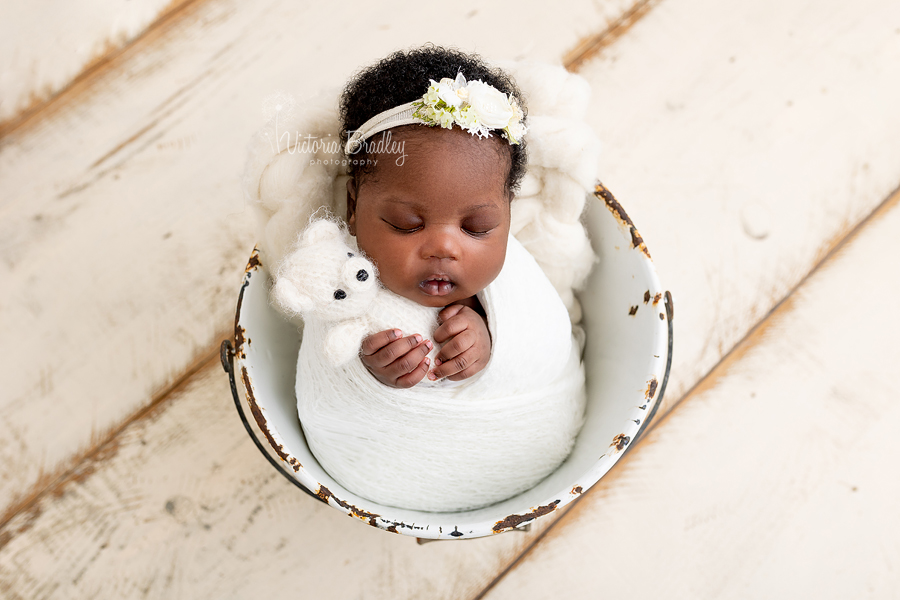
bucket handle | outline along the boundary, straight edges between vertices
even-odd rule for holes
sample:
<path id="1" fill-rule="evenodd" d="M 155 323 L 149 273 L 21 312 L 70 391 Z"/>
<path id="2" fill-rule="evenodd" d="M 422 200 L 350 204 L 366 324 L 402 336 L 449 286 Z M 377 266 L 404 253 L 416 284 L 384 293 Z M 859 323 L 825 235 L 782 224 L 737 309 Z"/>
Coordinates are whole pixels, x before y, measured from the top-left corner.
<path id="1" fill-rule="evenodd" d="M 287 480 L 312 497 L 323 502 L 327 502 L 304 486 L 296 479 L 277 461 L 268 453 L 249 423 L 239 399 L 234 370 L 234 347 L 230 339 L 225 339 L 220 346 L 220 357 L 223 368 L 228 375 L 234 403 L 244 427 L 258 449 L 262 453 L 272 466 L 276 468 Z"/>

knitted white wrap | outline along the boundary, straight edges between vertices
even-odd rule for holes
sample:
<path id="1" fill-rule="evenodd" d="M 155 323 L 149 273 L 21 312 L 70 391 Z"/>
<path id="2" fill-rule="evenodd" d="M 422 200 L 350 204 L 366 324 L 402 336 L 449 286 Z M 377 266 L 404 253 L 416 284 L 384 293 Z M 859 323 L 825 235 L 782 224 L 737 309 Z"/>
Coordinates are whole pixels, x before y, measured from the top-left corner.
<path id="1" fill-rule="evenodd" d="M 286 311 L 302 313 L 305 326 L 298 359 L 296 389 L 299 416 L 308 445 L 323 468 L 349 491 L 382 504 L 424 511 L 458 511 L 486 506 L 528 489 L 552 472 L 568 456 L 581 425 L 585 404 L 580 350 L 572 335 L 569 317 L 557 293 L 529 253 L 511 236 L 502 272 L 478 297 L 486 311 L 492 339 L 491 360 L 482 372 L 461 382 L 423 382 L 407 390 L 381 385 L 366 369 L 356 354 L 363 335 L 395 326 L 431 337 L 436 309 L 419 306 L 380 287 L 367 275 L 372 266 L 337 240 L 338 227 L 318 220 L 286 260 L 276 279 L 275 298 Z M 368 273 L 362 282 L 353 276 L 358 271 Z M 427 329 L 412 324 L 410 319 L 420 319 Z"/>

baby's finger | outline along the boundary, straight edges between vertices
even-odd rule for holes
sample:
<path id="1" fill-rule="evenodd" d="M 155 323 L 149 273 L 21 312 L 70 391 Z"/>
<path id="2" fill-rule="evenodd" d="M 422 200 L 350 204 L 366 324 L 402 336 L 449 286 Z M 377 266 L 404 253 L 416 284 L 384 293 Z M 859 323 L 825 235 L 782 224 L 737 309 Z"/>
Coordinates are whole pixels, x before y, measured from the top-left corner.
<path id="1" fill-rule="evenodd" d="M 469 367 L 453 375 L 445 377 L 452 381 L 459 381 L 471 377 L 484 369 L 486 363 L 479 361 L 474 361 Z"/>
<path id="2" fill-rule="evenodd" d="M 363 339 L 361 346 L 361 354 L 364 356 L 370 356 L 374 354 L 379 350 L 390 343 L 398 339 L 402 336 L 402 332 L 398 329 L 390 329 L 370 335 Z"/>
<path id="3" fill-rule="evenodd" d="M 454 337 L 443 346 L 436 356 L 436 366 L 442 362 L 446 362 L 452 359 L 473 347 L 477 337 L 473 331 L 465 330 Z"/>
<path id="4" fill-rule="evenodd" d="M 406 353 L 399 357 L 394 361 L 383 368 L 382 373 L 391 380 L 395 380 L 408 374 L 420 367 L 423 360 L 431 350 L 432 344 L 430 340 L 425 341 Z"/>
<path id="5" fill-rule="evenodd" d="M 436 342 L 443 343 L 467 329 L 469 323 L 465 318 L 455 315 L 447 319 L 435 330 L 433 337 Z"/>
<path id="6" fill-rule="evenodd" d="M 406 354 L 421 343 L 423 339 L 421 335 L 417 334 L 394 341 L 383 347 L 370 356 L 362 355 L 363 363 L 370 367 L 377 368 L 382 368 L 387 366 Z"/>
<path id="7" fill-rule="evenodd" d="M 430 359 L 426 356 L 420 363 L 415 370 L 401 377 L 396 380 L 396 387 L 401 388 L 409 388 L 419 383 L 425 376 L 430 365 Z"/>
<path id="8" fill-rule="evenodd" d="M 439 364 L 437 360 L 435 362 L 435 367 L 427 376 L 433 381 L 445 377 L 454 381 L 465 378 L 481 370 L 483 366 L 477 357 L 475 352 L 470 349 L 446 361 Z"/>
<path id="9" fill-rule="evenodd" d="M 461 304 L 451 304 L 440 311 L 438 314 L 439 321 L 442 323 L 456 315 L 462 310 L 467 307 Z"/>

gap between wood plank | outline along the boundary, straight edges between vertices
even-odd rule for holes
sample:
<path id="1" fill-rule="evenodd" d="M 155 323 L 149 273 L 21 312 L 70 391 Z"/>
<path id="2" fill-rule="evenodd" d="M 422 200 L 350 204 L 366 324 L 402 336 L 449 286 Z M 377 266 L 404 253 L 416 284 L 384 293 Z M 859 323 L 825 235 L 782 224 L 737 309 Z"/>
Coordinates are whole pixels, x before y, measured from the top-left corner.
<path id="1" fill-rule="evenodd" d="M 709 371 L 672 404 L 668 411 L 652 422 L 634 445 L 638 446 L 648 438 L 648 434 L 673 414 L 676 409 L 686 404 L 690 399 L 714 387 L 718 380 L 726 374 L 730 367 L 761 341 L 763 333 L 779 314 L 791 311 L 794 295 L 810 278 L 830 262 L 846 245 L 850 243 L 872 222 L 880 218 L 900 203 L 900 183 L 896 188 L 865 217 L 848 231 L 835 237 L 831 242 L 827 243 L 821 257 L 790 291 L 780 300 L 725 354 L 717 362 Z M 548 533 L 565 517 L 569 510 L 589 494 L 591 490 L 568 503 L 565 511 L 529 543 L 511 563 L 492 579 L 488 585 L 470 600 L 483 600 L 487 593 L 492 589 L 525 558 Z M 611 473 L 621 471 L 628 457 L 627 456 L 613 466 Z"/>
<path id="2" fill-rule="evenodd" d="M 605 48 L 611 45 L 624 34 L 662 0 L 639 0 L 634 5 L 600 33 L 584 38 L 571 50 L 563 58 L 563 66 L 571 72 L 575 72 L 589 59 L 594 57 Z"/>
<path id="3" fill-rule="evenodd" d="M 23 127 L 27 123 L 42 115 L 47 111 L 68 100 L 89 85 L 91 80 L 100 75 L 111 66 L 116 59 L 152 34 L 163 29 L 187 13 L 187 9 L 196 7 L 205 0 L 183 0 L 180 4 L 173 0 L 156 19 L 150 23 L 138 34 L 121 46 L 111 49 L 92 60 L 64 86 L 46 99 L 35 102 L 15 116 L 0 123 L 0 140 Z"/>

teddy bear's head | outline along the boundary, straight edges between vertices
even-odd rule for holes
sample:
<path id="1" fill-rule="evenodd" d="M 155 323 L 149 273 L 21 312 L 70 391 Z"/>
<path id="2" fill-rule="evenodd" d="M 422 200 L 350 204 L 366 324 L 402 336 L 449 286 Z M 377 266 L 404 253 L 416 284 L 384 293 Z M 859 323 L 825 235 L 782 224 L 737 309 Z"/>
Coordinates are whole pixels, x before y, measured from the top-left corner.
<path id="1" fill-rule="evenodd" d="M 332 221 L 322 219 L 313 222 L 303 231 L 296 246 L 285 258 L 277 270 L 273 292 L 273 298 L 288 314 L 300 314 L 304 320 L 314 317 L 330 322 L 341 321 L 364 315 L 376 296 L 379 286 L 374 265 L 349 246 L 347 232 Z"/>

